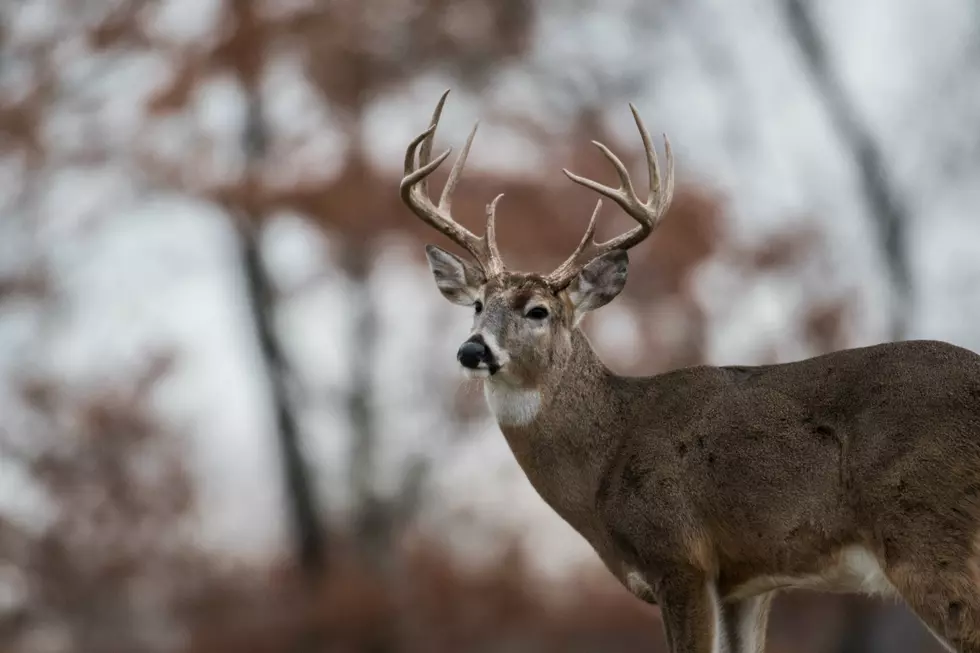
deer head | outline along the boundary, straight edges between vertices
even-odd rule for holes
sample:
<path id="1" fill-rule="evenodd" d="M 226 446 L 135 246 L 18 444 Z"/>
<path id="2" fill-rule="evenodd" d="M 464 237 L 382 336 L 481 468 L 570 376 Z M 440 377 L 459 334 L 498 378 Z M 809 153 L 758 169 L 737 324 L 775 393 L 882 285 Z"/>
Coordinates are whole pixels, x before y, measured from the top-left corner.
<path id="1" fill-rule="evenodd" d="M 585 314 L 606 305 L 620 293 L 627 279 L 628 249 L 643 241 L 658 224 L 670 204 L 674 185 L 673 160 L 669 141 L 665 138 L 667 169 L 664 182 L 652 141 L 634 105 L 630 106 L 644 146 L 649 176 L 649 191 L 645 202 L 639 198 L 624 164 L 606 145 L 592 141 L 613 165 L 621 183 L 614 189 L 564 170 L 569 179 L 615 201 L 638 224 L 628 232 L 598 244 L 593 238 L 602 200 L 597 203 L 583 238 L 570 256 L 549 275 L 508 270 L 501 259 L 495 237 L 495 216 L 500 194 L 487 206 L 485 235 L 480 238 L 456 222 L 451 215 L 451 200 L 477 129 L 475 125 L 453 167 L 437 205 L 428 197 L 427 177 L 451 154 L 451 147 L 434 159 L 430 158 L 435 133 L 449 90 L 440 97 L 429 127 L 409 144 L 405 158 L 405 175 L 400 185 L 401 197 L 417 216 L 465 249 L 473 259 L 467 260 L 430 244 L 426 247 L 428 261 L 439 291 L 451 302 L 474 309 L 474 322 L 469 336 L 461 345 L 456 356 L 467 375 L 474 378 L 492 378 L 520 386 L 533 386 L 545 371 L 559 364 L 567 356 L 572 333 Z"/>

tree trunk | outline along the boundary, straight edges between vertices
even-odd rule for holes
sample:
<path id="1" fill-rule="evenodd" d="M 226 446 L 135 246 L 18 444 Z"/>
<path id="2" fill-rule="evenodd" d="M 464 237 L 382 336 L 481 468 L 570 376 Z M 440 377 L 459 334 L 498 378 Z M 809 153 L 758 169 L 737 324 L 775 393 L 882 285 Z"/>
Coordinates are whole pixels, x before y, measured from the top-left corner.
<path id="1" fill-rule="evenodd" d="M 351 339 L 349 351 L 352 358 L 350 379 L 346 401 L 347 412 L 351 433 L 350 485 L 352 492 L 354 537 L 364 560 L 377 572 L 384 573 L 392 535 L 392 515 L 388 505 L 379 497 L 375 486 L 378 437 L 374 408 L 373 374 L 376 362 L 376 351 L 378 336 L 378 319 L 369 285 L 371 249 L 364 242 L 353 238 L 345 246 L 342 264 L 348 281 L 353 287 L 350 293 Z"/>
<path id="2" fill-rule="evenodd" d="M 288 365 L 274 325 L 275 307 L 274 289 L 261 257 L 260 242 L 261 215 L 240 215 L 238 220 L 239 254 L 256 335 L 268 377 L 275 416 L 294 545 L 299 566 L 310 576 L 316 577 L 324 572 L 327 560 L 325 539 L 319 520 L 319 511 L 308 468 L 302 452 L 298 422 L 287 391 L 289 374 Z M 261 102 L 254 90 L 248 103 L 248 120 L 243 142 L 250 172 L 261 161 L 265 153 L 267 140 Z"/>
<path id="3" fill-rule="evenodd" d="M 828 58 L 827 49 L 810 13 L 810 7 L 806 0 L 784 0 L 787 26 L 799 49 L 827 112 L 845 147 L 849 149 L 858 169 L 861 189 L 868 209 L 873 218 L 893 291 L 893 304 L 890 323 L 890 338 L 896 341 L 906 337 L 910 318 L 913 291 L 907 239 L 909 211 L 888 179 L 880 149 L 835 75 Z"/>

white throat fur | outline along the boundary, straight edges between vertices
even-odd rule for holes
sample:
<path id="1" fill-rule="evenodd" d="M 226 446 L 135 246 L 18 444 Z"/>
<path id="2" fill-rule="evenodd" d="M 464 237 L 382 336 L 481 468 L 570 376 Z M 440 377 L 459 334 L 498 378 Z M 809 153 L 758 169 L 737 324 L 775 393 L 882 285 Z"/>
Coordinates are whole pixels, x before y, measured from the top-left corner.
<path id="1" fill-rule="evenodd" d="M 516 387 L 502 382 L 496 382 L 491 378 L 484 381 L 484 394 L 487 402 L 497 421 L 500 426 L 524 426 L 534 421 L 540 410 L 542 402 L 541 392 L 537 389 Z"/>

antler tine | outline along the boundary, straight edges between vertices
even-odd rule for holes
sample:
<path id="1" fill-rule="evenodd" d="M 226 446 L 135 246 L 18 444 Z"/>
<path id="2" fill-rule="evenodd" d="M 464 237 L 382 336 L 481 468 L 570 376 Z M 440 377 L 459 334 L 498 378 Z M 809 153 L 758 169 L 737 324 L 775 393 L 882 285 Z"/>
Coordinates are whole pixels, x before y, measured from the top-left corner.
<path id="1" fill-rule="evenodd" d="M 419 168 L 415 168 L 415 156 L 418 145 L 428 138 L 434 131 L 435 127 L 432 126 L 411 141 L 406 151 L 404 166 L 404 171 L 405 175 L 401 183 L 401 187 L 410 186 L 414 186 L 421 189 L 421 184 L 425 181 L 428 175 L 433 171 L 451 154 L 452 148 L 448 148 L 433 161 L 427 163 Z"/>
<path id="2" fill-rule="evenodd" d="M 665 156 L 667 164 L 667 176 L 665 189 L 661 190 L 658 185 L 658 197 L 660 208 L 660 216 L 664 215 L 672 200 L 675 185 L 674 166 L 674 162 L 671 144 L 666 134 L 663 134 L 664 142 Z M 653 159 L 656 162 L 656 156 L 654 152 Z"/>
<path id="3" fill-rule="evenodd" d="M 436 132 L 446 100 L 451 89 L 447 89 L 440 97 L 430 119 L 429 124 L 428 137 L 422 140 L 422 146 L 419 152 L 419 167 L 425 167 L 429 163 Z M 419 187 L 423 195 L 428 196 L 428 179 L 424 176 L 420 182 Z"/>
<path id="4" fill-rule="evenodd" d="M 445 235 L 468 251 L 487 274 L 491 274 L 502 269 L 495 241 L 490 248 L 490 239 L 478 237 L 453 219 L 450 211 L 453 192 L 460 178 L 478 126 L 475 125 L 454 164 L 440 198 L 438 206 L 434 204 L 428 194 L 427 180 L 430 175 L 451 154 L 451 147 L 430 162 L 434 137 L 449 90 L 442 95 L 433 113 L 430 127 L 410 142 L 406 150 L 404 165 L 404 176 L 400 184 L 400 195 L 405 204 L 427 224 Z M 416 167 L 416 151 L 418 151 L 418 164 Z"/>
<path id="5" fill-rule="evenodd" d="M 661 187 L 661 179 L 659 167 L 659 162 L 649 133 L 640 117 L 637 109 L 632 102 L 629 106 L 635 122 L 640 133 L 643 145 L 648 168 L 648 179 L 649 187 L 647 201 L 649 203 L 659 194 Z"/>
<path id="6" fill-rule="evenodd" d="M 499 273 L 504 269 L 503 262 L 499 252 L 496 240 L 495 223 L 495 214 L 497 204 L 504 194 L 500 193 L 487 205 L 486 212 L 487 221 L 486 226 L 486 234 L 485 238 L 488 252 L 488 264 L 491 268 L 484 271 L 491 276 Z"/>
<path id="7" fill-rule="evenodd" d="M 591 241 L 594 244 L 593 238 L 595 231 L 598 216 L 601 210 L 602 202 L 601 197 L 597 202 L 586 231 L 573 253 L 557 268 L 548 277 L 549 281 L 554 278 L 555 282 L 551 285 L 558 285 L 562 283 L 568 284 L 577 272 L 578 268 L 577 264 L 580 256 Z"/>
<path id="8" fill-rule="evenodd" d="M 616 249 L 628 249 L 643 241 L 655 228 L 666 212 L 672 199 L 674 184 L 674 161 L 670 144 L 665 135 L 666 181 L 662 180 L 657 155 L 648 132 L 635 106 L 631 102 L 630 107 L 642 140 L 647 164 L 650 189 L 645 202 L 641 201 L 636 193 L 624 164 L 609 148 L 597 141 L 593 142 L 614 167 L 620 180 L 620 187 L 615 189 L 563 169 L 564 173 L 574 182 L 613 200 L 639 224 L 626 233 L 601 243 L 595 243 L 595 257 Z M 549 283 L 558 288 L 566 287 L 581 267 L 569 259 L 548 277 Z M 581 246 L 572 257 L 578 257 L 581 253 Z"/>
<path id="9" fill-rule="evenodd" d="M 452 198 L 452 194 L 460 178 L 473 141 L 480 123 L 477 121 L 474 125 L 451 171 L 440 198 L 439 205 L 439 209 L 447 213 L 450 211 Z"/>

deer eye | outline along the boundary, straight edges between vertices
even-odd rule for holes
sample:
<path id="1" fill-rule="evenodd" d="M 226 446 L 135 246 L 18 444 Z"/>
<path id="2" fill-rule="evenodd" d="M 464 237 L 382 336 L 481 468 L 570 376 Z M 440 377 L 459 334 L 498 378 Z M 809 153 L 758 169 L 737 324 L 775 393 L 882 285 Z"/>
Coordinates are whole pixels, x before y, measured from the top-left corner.
<path id="1" fill-rule="evenodd" d="M 478 314 L 482 312 L 483 308 L 483 304 L 481 301 L 477 300 L 474 304 L 474 309 L 476 314 Z"/>
<path id="2" fill-rule="evenodd" d="M 526 317 L 531 319 L 540 320 L 546 318 L 549 314 L 547 309 L 539 306 L 533 308 L 527 312 Z"/>

